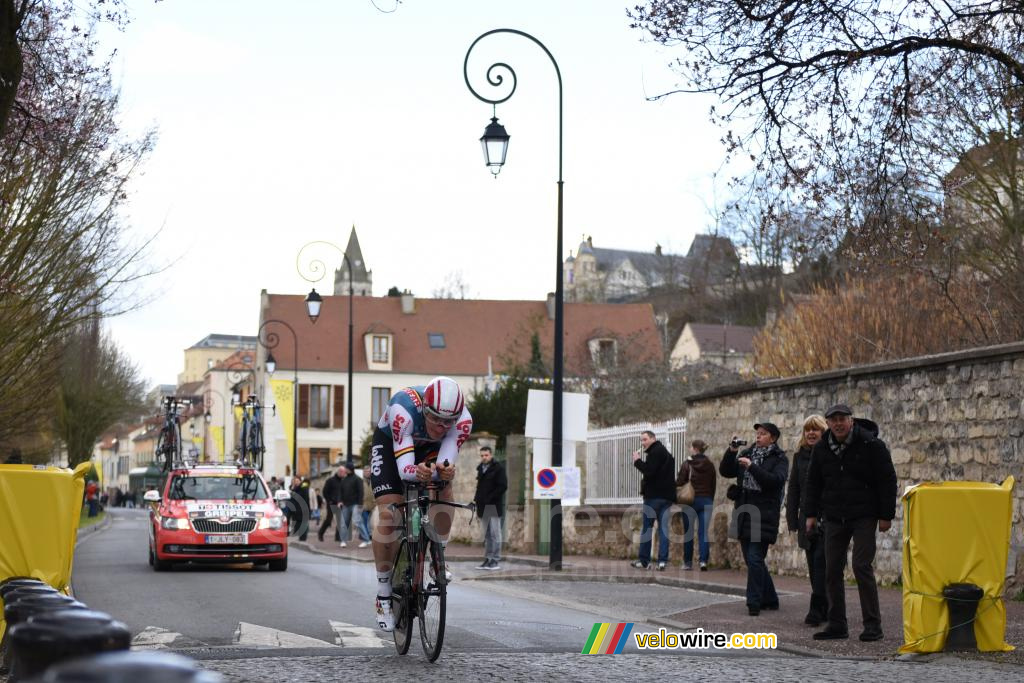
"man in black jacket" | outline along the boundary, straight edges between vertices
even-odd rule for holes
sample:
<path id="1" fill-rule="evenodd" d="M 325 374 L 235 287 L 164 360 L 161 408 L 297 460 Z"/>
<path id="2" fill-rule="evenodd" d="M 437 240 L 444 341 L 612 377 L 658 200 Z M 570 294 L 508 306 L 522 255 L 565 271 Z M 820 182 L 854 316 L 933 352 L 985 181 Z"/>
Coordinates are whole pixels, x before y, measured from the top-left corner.
<path id="1" fill-rule="evenodd" d="M 363 481 L 354 471 L 355 467 L 352 462 L 345 462 L 338 470 L 339 474 L 343 473 L 339 484 L 340 494 L 339 522 L 340 544 L 342 548 L 347 547 L 348 541 L 351 535 L 352 521 L 360 517 L 363 497 Z M 366 547 L 366 542 L 360 547 Z"/>
<path id="2" fill-rule="evenodd" d="M 501 523 L 503 514 L 503 497 L 507 487 L 507 477 L 502 463 L 493 459 L 492 449 L 488 446 L 482 446 L 479 450 L 481 461 L 477 468 L 477 485 L 474 498 L 477 516 L 481 518 L 484 534 L 485 560 L 477 569 L 488 570 L 498 570 L 499 566 L 502 537 Z"/>
<path id="3" fill-rule="evenodd" d="M 675 473 L 674 458 L 660 442 L 652 431 L 646 430 L 641 433 L 641 444 L 647 455 L 646 460 L 641 459 L 641 451 L 633 452 L 633 464 L 642 474 L 640 492 L 643 499 L 643 522 L 638 559 L 632 563 L 633 567 L 646 569 L 651 562 L 653 526 L 657 520 L 659 540 L 658 562 L 657 569 L 662 572 L 667 565 L 669 552 L 669 541 L 668 532 L 671 516 L 671 508 L 675 501 Z"/>
<path id="4" fill-rule="evenodd" d="M 854 421 L 850 407 L 838 403 L 825 412 L 828 430 L 813 449 L 807 483 L 806 529 L 810 534 L 815 528 L 819 517 L 825 520 L 826 580 L 829 603 L 828 624 L 826 630 L 813 634 L 816 640 L 848 638 L 844 577 L 847 549 L 853 540 L 852 566 L 858 587 L 864 627 L 859 640 L 875 641 L 883 639 L 877 585 L 872 566 L 876 549 L 875 531 L 887 532 L 895 515 L 897 480 L 890 453 L 885 443 L 877 437 L 878 427 L 873 421 L 859 418 Z"/>
<path id="5" fill-rule="evenodd" d="M 323 541 L 326 530 L 330 527 L 336 514 L 338 518 L 334 535 L 336 541 L 340 541 L 339 530 L 341 523 L 340 511 L 337 509 L 341 501 L 341 482 L 346 472 L 345 466 L 339 466 L 335 474 L 328 478 L 323 487 L 322 494 L 326 508 L 326 517 L 321 523 L 318 530 L 318 540 Z"/>

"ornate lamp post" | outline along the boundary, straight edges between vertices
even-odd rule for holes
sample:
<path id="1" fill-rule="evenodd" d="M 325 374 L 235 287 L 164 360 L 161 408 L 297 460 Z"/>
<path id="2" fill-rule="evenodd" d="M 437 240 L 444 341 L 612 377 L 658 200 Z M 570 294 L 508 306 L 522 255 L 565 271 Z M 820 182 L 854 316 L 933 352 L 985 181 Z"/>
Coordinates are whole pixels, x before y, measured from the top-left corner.
<path id="1" fill-rule="evenodd" d="M 211 413 L 212 401 L 209 395 L 204 396 L 204 429 L 208 432 L 204 438 L 204 450 L 206 451 L 203 455 L 204 461 L 210 462 L 209 454 L 209 450 L 207 445 L 209 428 L 213 421 L 213 414 Z M 217 396 L 220 400 L 222 405 L 223 421 L 223 428 L 226 432 L 228 411 L 228 401 L 221 393 L 207 386 L 204 390 L 204 394 L 212 394 Z M 226 453 L 226 436 L 222 433 L 221 447 L 222 455 L 222 460 Z"/>
<path id="2" fill-rule="evenodd" d="M 497 120 L 496 105 L 508 100 L 515 92 L 517 80 L 514 70 L 507 64 L 500 62 L 492 64 L 486 71 L 488 84 L 492 87 L 500 87 L 504 80 L 503 71 L 511 75 L 511 87 L 506 96 L 493 99 L 483 96 L 473 88 L 468 75 L 468 61 L 473 48 L 483 39 L 491 35 L 503 33 L 518 35 L 528 39 L 541 48 L 551 61 L 555 70 L 558 86 L 558 170 L 557 193 L 556 272 L 555 300 L 554 304 L 553 397 L 551 449 L 552 465 L 557 467 L 562 465 L 562 404 L 563 382 L 563 195 L 562 162 L 563 133 L 562 81 L 558 65 L 550 51 L 535 37 L 515 29 L 501 28 L 485 32 L 475 39 L 467 51 L 464 62 L 464 76 L 467 87 L 476 98 L 492 105 L 493 115 L 481 139 L 487 165 L 496 178 L 506 158 L 509 135 Z M 553 499 L 551 505 L 549 564 L 552 570 L 562 570 L 562 538 L 561 499 Z"/>
<path id="3" fill-rule="evenodd" d="M 269 351 L 265 363 L 267 371 L 270 375 L 274 374 L 276 367 L 276 362 L 273 357 L 272 350 L 278 346 L 280 341 L 278 333 L 271 331 L 267 331 L 265 342 L 263 336 L 264 328 L 270 324 L 282 325 L 292 334 L 294 354 L 293 373 L 293 411 L 291 468 L 292 476 L 297 476 L 297 448 L 298 396 L 298 352 L 297 348 L 298 338 L 294 329 L 287 322 L 277 319 L 267 319 L 260 325 L 257 336 L 261 344 Z"/>
<path id="4" fill-rule="evenodd" d="M 345 251 L 333 243 L 325 241 L 314 241 L 308 243 L 301 248 L 297 257 L 296 266 L 299 273 L 307 282 L 319 282 L 326 273 L 325 265 L 321 260 L 314 258 L 310 260 L 308 268 L 311 273 L 320 273 L 319 277 L 307 277 L 303 272 L 301 267 L 303 251 L 315 245 L 321 245 L 331 247 L 340 253 L 347 265 L 349 285 L 348 298 L 348 348 L 347 371 L 347 389 L 346 460 L 353 458 L 353 426 L 352 422 L 354 389 L 353 379 L 353 269 L 351 261 Z M 322 298 L 313 288 L 306 298 L 307 312 L 310 320 L 313 324 L 317 322 L 322 304 Z"/>

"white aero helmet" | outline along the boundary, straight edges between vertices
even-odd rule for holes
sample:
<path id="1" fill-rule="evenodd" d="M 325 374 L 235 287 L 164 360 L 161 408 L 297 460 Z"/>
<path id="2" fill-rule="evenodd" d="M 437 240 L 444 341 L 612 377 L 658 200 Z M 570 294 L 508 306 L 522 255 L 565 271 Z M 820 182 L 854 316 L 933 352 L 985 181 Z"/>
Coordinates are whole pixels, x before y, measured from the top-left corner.
<path id="1" fill-rule="evenodd" d="M 440 376 L 430 381 L 426 386 L 423 395 L 423 411 L 441 420 L 453 420 L 458 418 L 462 413 L 464 406 L 464 399 L 459 385 L 451 378 Z"/>

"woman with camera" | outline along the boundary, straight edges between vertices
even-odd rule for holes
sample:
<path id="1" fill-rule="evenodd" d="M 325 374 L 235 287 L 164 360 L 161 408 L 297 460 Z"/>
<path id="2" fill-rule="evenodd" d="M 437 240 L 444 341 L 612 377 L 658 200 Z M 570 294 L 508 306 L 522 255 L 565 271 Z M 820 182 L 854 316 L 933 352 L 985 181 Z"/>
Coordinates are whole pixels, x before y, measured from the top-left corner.
<path id="1" fill-rule="evenodd" d="M 753 425 L 756 432 L 754 445 L 740 452 L 739 448 L 747 443 L 734 436 L 718 469 L 723 478 L 737 478 L 737 483 L 730 486 L 727 495 L 735 503 L 730 526 L 730 535 L 739 539 L 747 569 L 746 604 L 750 615 L 755 616 L 763 609 L 774 610 L 779 608 L 779 599 L 765 561 L 768 549 L 777 539 L 783 493 L 788 471 L 788 459 L 777 443 L 780 433 L 777 426 L 769 422 L 763 422 Z"/>

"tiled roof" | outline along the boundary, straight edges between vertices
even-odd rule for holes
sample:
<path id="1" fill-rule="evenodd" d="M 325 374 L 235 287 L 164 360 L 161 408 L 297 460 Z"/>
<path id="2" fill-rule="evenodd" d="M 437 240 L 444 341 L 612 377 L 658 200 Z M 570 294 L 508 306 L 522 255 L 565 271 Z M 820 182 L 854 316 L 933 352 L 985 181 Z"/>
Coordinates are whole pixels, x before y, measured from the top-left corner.
<path id="1" fill-rule="evenodd" d="M 248 349 L 241 349 L 224 359 L 216 363 L 211 369 L 218 370 L 240 369 L 243 368 L 252 369 L 254 365 L 256 357 L 255 351 Z"/>
<path id="2" fill-rule="evenodd" d="M 207 347 L 224 348 L 247 348 L 251 349 L 255 348 L 258 340 L 255 336 L 219 334 L 214 333 L 206 336 L 190 348 L 203 348 Z"/>
<path id="3" fill-rule="evenodd" d="M 511 359 L 525 364 L 529 357 L 531 333 L 538 332 L 544 357 L 550 359 L 554 322 L 548 318 L 546 301 L 520 301 L 437 299 L 415 299 L 415 313 L 403 314 L 401 297 L 354 297 L 353 301 L 354 372 L 367 372 L 363 335 L 369 330 L 390 330 L 394 335 L 392 372 L 422 374 L 487 375 L 489 357 L 495 372 L 506 371 Z M 588 341 L 596 337 L 619 339 L 619 356 L 647 359 L 662 358 L 661 336 L 655 323 L 652 307 L 648 304 L 613 304 L 565 303 L 565 372 L 590 359 Z M 315 325 L 308 320 L 303 295 L 267 295 L 261 321 L 279 319 L 292 327 L 299 339 L 298 365 L 301 370 L 343 371 L 347 364 L 348 296 L 324 296 L 320 317 Z M 293 335 L 270 322 L 263 329 L 280 333 L 280 344 L 272 350 L 279 369 L 293 369 Z M 428 334 L 443 333 L 445 348 L 430 348 Z"/>
<path id="4" fill-rule="evenodd" d="M 702 352 L 723 353 L 723 344 L 728 353 L 752 354 L 753 350 L 752 339 L 760 328 L 743 326 L 689 323 L 688 325 Z"/>

